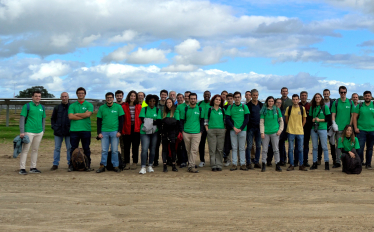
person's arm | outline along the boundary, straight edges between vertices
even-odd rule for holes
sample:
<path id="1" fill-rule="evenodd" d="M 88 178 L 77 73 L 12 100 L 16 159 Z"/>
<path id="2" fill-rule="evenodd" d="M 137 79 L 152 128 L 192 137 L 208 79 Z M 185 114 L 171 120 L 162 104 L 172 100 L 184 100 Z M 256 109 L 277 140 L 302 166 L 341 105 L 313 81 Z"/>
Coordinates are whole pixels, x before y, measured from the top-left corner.
<path id="1" fill-rule="evenodd" d="M 288 124 L 289 118 L 290 117 L 286 115 L 285 118 L 286 124 Z"/>
<path id="2" fill-rule="evenodd" d="M 260 120 L 260 129 L 261 137 L 264 133 L 264 120 L 262 117 Z"/>
<path id="3" fill-rule="evenodd" d="M 181 120 L 177 120 L 177 124 L 178 130 L 180 133 L 183 132 L 182 120 L 181 122 Z"/>
<path id="4" fill-rule="evenodd" d="M 329 114 L 325 116 L 324 122 L 327 122 L 328 124 L 331 123 L 331 114 Z"/>
<path id="5" fill-rule="evenodd" d="M 144 124 L 144 117 L 139 117 L 140 121 L 141 119 L 142 124 Z"/>
<path id="6" fill-rule="evenodd" d="M 332 113 L 331 116 L 332 114 L 332 121 L 335 121 L 336 119 L 336 113 Z"/>
<path id="7" fill-rule="evenodd" d="M 353 113 L 353 124 L 355 129 L 355 133 L 360 133 L 360 132 L 357 126 L 357 122 L 358 114 L 357 113 Z"/>
<path id="8" fill-rule="evenodd" d="M 83 119 L 83 118 L 72 113 L 69 113 L 68 116 L 70 120 L 79 120 Z"/>
<path id="9" fill-rule="evenodd" d="M 54 131 L 54 125 L 56 124 L 57 116 L 58 108 L 56 107 L 54 107 L 53 112 L 51 118 L 51 127 Z"/>
<path id="10" fill-rule="evenodd" d="M 230 115 L 226 115 L 226 125 L 230 127 L 228 128 L 234 128 L 234 126 L 231 120 L 231 116 Z"/>
<path id="11" fill-rule="evenodd" d="M 279 118 L 278 119 L 279 125 L 279 129 L 277 133 L 277 135 L 280 135 L 284 129 L 284 125 L 283 118 L 281 117 Z"/>
<path id="12" fill-rule="evenodd" d="M 45 116 L 42 120 L 42 122 L 43 134 L 45 131 L 45 123 L 46 119 Z"/>
<path id="13" fill-rule="evenodd" d="M 200 118 L 200 132 L 203 132 L 204 130 L 204 118 Z"/>
<path id="14" fill-rule="evenodd" d="M 118 130 L 117 132 L 121 133 L 124 123 L 124 115 L 120 116 L 118 118 L 119 123 Z"/>
<path id="15" fill-rule="evenodd" d="M 19 126 L 20 132 L 20 137 L 22 138 L 24 137 L 25 123 L 25 118 L 24 116 L 20 116 Z"/>
<path id="16" fill-rule="evenodd" d="M 101 129 L 102 131 L 102 118 L 97 118 L 97 133 L 100 138 L 102 138 Z"/>
<path id="17" fill-rule="evenodd" d="M 350 125 L 354 125 L 352 124 L 353 122 L 353 113 L 351 113 L 350 121 Z"/>
<path id="18" fill-rule="evenodd" d="M 184 130 L 184 119 L 180 119 L 180 129 L 182 133 Z"/>
<path id="19" fill-rule="evenodd" d="M 306 117 L 303 117 L 303 124 L 302 122 L 303 128 L 306 122 Z"/>
<path id="20" fill-rule="evenodd" d="M 76 113 L 75 116 L 80 117 L 82 119 L 90 117 L 92 114 L 93 113 L 87 110 L 85 113 Z"/>
<path id="21" fill-rule="evenodd" d="M 249 114 L 245 114 L 244 119 L 244 121 L 242 125 L 242 126 L 239 128 L 242 132 L 243 130 L 247 125 L 249 121 Z"/>

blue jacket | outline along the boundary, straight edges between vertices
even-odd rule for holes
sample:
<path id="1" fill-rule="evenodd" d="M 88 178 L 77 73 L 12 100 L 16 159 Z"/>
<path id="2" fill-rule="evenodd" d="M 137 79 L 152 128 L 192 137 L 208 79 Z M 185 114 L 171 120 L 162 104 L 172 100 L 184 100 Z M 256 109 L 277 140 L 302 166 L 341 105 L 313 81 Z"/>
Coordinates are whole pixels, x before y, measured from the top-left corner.
<path id="1" fill-rule="evenodd" d="M 26 135 L 25 134 L 24 138 L 20 138 L 19 134 L 13 141 L 14 145 L 14 149 L 13 158 L 17 158 L 20 153 L 22 152 L 22 143 L 28 144 L 30 141 L 28 136 Z"/>

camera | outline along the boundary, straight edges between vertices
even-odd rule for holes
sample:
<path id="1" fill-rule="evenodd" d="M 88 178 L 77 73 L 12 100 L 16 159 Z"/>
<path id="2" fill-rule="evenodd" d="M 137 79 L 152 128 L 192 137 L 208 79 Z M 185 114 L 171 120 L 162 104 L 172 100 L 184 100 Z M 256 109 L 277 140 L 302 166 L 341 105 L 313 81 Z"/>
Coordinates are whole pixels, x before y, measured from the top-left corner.
<path id="1" fill-rule="evenodd" d="M 320 123 L 314 122 L 313 124 L 313 128 L 316 133 L 318 132 L 319 124 Z"/>

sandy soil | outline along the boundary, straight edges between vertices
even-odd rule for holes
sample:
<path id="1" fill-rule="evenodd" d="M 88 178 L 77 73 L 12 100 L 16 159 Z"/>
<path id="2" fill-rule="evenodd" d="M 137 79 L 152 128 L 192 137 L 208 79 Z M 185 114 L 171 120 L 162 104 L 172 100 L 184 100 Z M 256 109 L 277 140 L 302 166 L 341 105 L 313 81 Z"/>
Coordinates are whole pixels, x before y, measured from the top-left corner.
<path id="1" fill-rule="evenodd" d="M 38 167 L 43 174 L 22 176 L 18 174 L 19 159 L 12 159 L 12 143 L 0 143 L 0 231 L 18 231 L 26 229 L 30 231 L 182 231 L 364 231 L 374 231 L 374 171 L 363 170 L 361 175 L 347 175 L 338 170 L 324 171 L 322 167 L 318 170 L 305 172 L 298 171 L 278 173 L 274 171 L 274 165 L 263 174 L 258 170 L 230 172 L 227 167 L 221 172 L 211 172 L 208 164 L 197 174 L 186 173 L 186 169 L 179 169 L 178 173 L 173 172 L 163 173 L 161 167 L 155 168 L 155 173 L 140 175 L 137 170 L 118 173 L 106 172 L 102 174 L 81 172 L 68 173 L 64 152 L 58 171 L 50 171 L 53 159 L 53 141 L 43 140 L 38 161 Z M 100 145 L 96 140 L 92 140 L 92 165 L 96 170 L 100 161 Z M 30 161 L 28 156 L 27 165 Z"/>

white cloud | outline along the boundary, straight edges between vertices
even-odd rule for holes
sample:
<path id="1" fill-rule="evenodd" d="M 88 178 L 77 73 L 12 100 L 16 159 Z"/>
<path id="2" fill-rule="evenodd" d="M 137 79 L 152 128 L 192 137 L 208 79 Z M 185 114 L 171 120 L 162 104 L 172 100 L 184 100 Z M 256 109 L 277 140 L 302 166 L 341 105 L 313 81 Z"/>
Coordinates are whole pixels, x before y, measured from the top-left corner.
<path id="1" fill-rule="evenodd" d="M 193 65 L 187 65 L 180 64 L 176 65 L 170 65 L 161 69 L 162 72 L 187 72 L 194 71 L 198 69 L 198 67 Z"/>
<path id="2" fill-rule="evenodd" d="M 170 52 L 158 49 L 153 48 L 149 49 L 138 48 L 137 50 L 131 53 L 130 53 L 135 47 L 135 45 L 131 44 L 123 47 L 119 48 L 116 50 L 103 57 L 102 61 L 106 62 L 117 61 L 126 61 L 127 63 L 136 64 L 160 63 L 164 63 L 168 61 L 164 55 Z"/>
<path id="3" fill-rule="evenodd" d="M 125 30 L 121 35 L 117 35 L 113 37 L 108 39 L 109 44 L 110 43 L 127 42 L 134 40 L 134 38 L 139 34 L 135 31 L 131 30 Z"/>
<path id="4" fill-rule="evenodd" d="M 60 34 L 62 35 L 55 35 L 51 36 L 51 45 L 57 47 L 64 47 L 68 45 L 68 44 L 71 40 L 70 36 L 65 34 Z"/>
<path id="5" fill-rule="evenodd" d="M 101 35 L 99 34 L 95 35 L 91 35 L 83 38 L 82 42 L 82 46 L 88 46 L 93 42 L 101 37 Z"/>
<path id="6" fill-rule="evenodd" d="M 71 71 L 69 65 L 61 62 L 50 61 L 52 62 L 47 63 L 37 64 L 39 65 L 33 64 L 28 67 L 33 73 L 30 77 L 30 79 L 37 80 L 42 80 L 48 77 L 58 77 L 63 76 L 67 74 Z"/>

